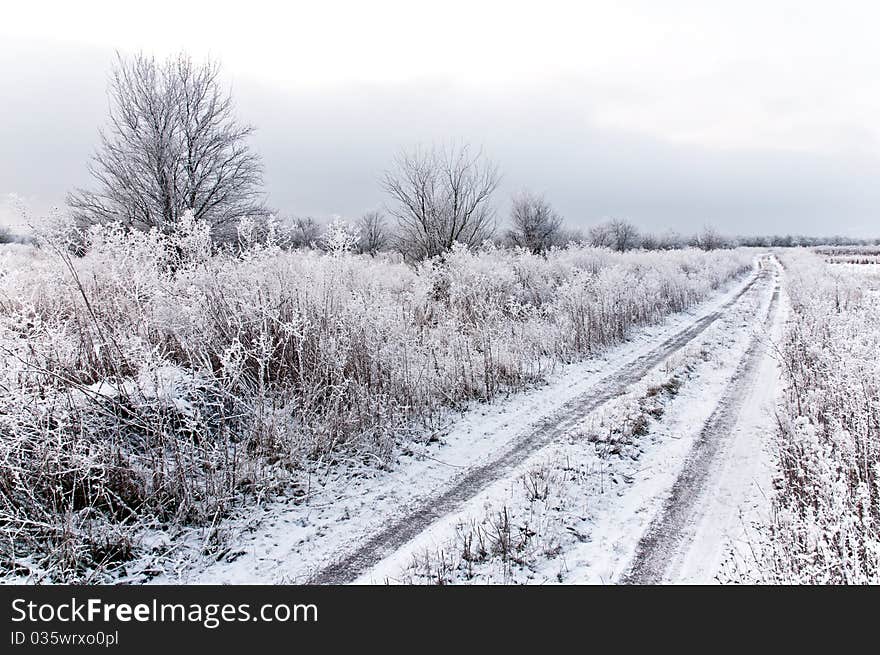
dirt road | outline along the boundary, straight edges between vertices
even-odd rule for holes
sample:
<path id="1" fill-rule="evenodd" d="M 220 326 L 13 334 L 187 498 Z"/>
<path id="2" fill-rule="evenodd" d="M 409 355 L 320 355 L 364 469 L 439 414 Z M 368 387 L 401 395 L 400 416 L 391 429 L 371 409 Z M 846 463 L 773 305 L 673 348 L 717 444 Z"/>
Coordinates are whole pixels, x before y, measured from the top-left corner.
<path id="1" fill-rule="evenodd" d="M 640 584 L 709 582 L 729 550 L 736 547 L 738 541 L 747 546 L 750 497 L 769 489 L 769 471 L 761 466 L 760 449 L 768 445 L 761 435 L 772 413 L 776 390 L 776 369 L 772 348 L 779 329 L 780 293 L 777 279 L 762 330 L 753 339 L 715 409 L 705 424 L 665 504 L 639 543 L 630 568 L 618 581 L 625 584 Z"/>
<path id="2" fill-rule="evenodd" d="M 586 415 L 623 393 L 656 366 L 692 342 L 757 286 L 766 285 L 776 272 L 767 262 L 740 291 L 721 307 L 686 326 L 643 355 L 607 375 L 585 392 L 563 405 L 560 410 L 541 420 L 495 456 L 465 471 L 439 493 L 425 498 L 416 506 L 378 530 L 345 555 L 318 570 L 308 581 L 314 584 L 337 584 L 350 582 L 424 531 L 440 518 L 458 509 L 492 483 L 511 474 L 514 468 L 537 451 L 563 436 Z M 664 570 L 660 565 L 680 541 L 687 515 L 704 488 L 718 440 L 713 435 L 722 433 L 734 419 L 742 403 L 743 387 L 735 386 L 724 396 L 729 396 L 712 416 L 693 455 L 693 471 L 684 473 L 673 494 L 662 519 L 651 532 L 655 539 L 640 545 L 639 558 L 627 580 L 633 582 L 659 579 L 653 572 Z M 743 359 L 741 375 L 746 377 L 756 365 L 758 348 L 754 344 Z"/>

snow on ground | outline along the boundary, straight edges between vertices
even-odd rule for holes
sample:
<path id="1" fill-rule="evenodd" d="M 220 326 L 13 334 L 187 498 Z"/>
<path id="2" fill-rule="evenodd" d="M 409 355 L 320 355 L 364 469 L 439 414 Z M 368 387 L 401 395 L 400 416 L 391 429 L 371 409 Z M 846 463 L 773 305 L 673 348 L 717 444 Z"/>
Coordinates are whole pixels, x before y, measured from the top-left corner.
<path id="1" fill-rule="evenodd" d="M 707 583 L 719 579 L 724 580 L 727 572 L 748 570 L 754 563 L 753 549 L 756 538 L 752 526 L 769 524 L 774 455 L 771 451 L 775 441 L 774 417 L 779 400 L 780 380 L 779 360 L 775 349 L 781 340 L 784 323 L 788 313 L 787 298 L 780 294 L 780 305 L 768 333 L 759 335 L 762 356 L 739 419 L 730 434 L 726 451 L 710 477 L 711 483 L 705 495 L 701 513 L 695 520 L 693 540 L 679 561 L 671 581 L 686 583 Z"/>
<path id="2" fill-rule="evenodd" d="M 638 541 L 662 507 L 703 426 L 718 404 L 755 334 L 768 345 L 773 336 L 761 332 L 774 287 L 769 276 L 684 350 L 655 368 L 625 395 L 613 400 L 583 419 L 563 443 L 551 445 L 526 460 L 513 474 L 491 485 L 460 510 L 446 516 L 358 579 L 358 583 L 404 582 L 549 583 L 606 583 L 616 581 L 632 560 Z M 704 582 L 715 579 L 732 548 L 742 548 L 739 526 L 759 517 L 768 504 L 763 494 L 769 479 L 762 437 L 772 428 L 772 407 L 775 396 L 775 362 L 767 355 L 761 359 L 759 381 L 748 398 L 749 411 L 743 415 L 706 507 L 696 526 L 696 536 L 681 565 L 680 576 L 671 581 Z M 633 431 L 641 416 L 648 418 L 648 427 Z M 780 321 L 775 320 L 773 330 L 778 333 Z M 623 434 L 612 434 L 621 425 Z"/>
<path id="3" fill-rule="evenodd" d="M 390 472 L 355 463 L 332 466 L 312 476 L 303 497 L 251 507 L 248 514 L 224 522 L 224 542 L 229 545 L 212 562 L 198 553 L 205 535 L 191 534 L 185 542 L 175 538 L 178 551 L 165 554 L 147 567 L 130 569 L 131 579 L 153 576 L 153 582 L 214 583 L 302 583 L 319 570 L 425 497 L 450 484 L 463 471 L 488 458 L 528 428 L 601 380 L 648 352 L 677 332 L 719 309 L 749 282 L 743 279 L 692 311 L 670 317 L 662 324 L 642 330 L 627 343 L 604 352 L 602 356 L 561 368 L 546 385 L 489 405 L 480 405 L 457 417 L 449 430 L 439 430 L 428 443 L 401 451 Z M 728 340 L 723 332 L 717 338 Z"/>

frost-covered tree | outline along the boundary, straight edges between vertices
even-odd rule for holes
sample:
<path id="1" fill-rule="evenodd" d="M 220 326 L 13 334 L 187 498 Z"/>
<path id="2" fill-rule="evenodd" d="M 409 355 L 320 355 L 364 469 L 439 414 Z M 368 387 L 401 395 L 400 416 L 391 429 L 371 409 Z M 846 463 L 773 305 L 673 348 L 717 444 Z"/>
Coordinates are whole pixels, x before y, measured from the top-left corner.
<path id="1" fill-rule="evenodd" d="M 683 248 L 687 245 L 683 236 L 672 230 L 667 230 L 659 237 L 658 244 L 658 248 L 662 250 L 674 250 Z"/>
<path id="2" fill-rule="evenodd" d="M 609 224 L 610 231 L 612 236 L 612 246 L 616 251 L 623 252 L 637 247 L 639 243 L 639 234 L 638 230 L 633 224 L 626 220 L 622 219 L 612 219 Z"/>
<path id="3" fill-rule="evenodd" d="M 691 246 L 706 250 L 712 250 L 727 247 L 727 240 L 722 236 L 712 227 L 707 225 L 699 234 L 694 235 L 691 241 Z"/>
<path id="4" fill-rule="evenodd" d="M 563 220 L 553 209 L 543 196 L 524 191 L 514 196 L 511 209 L 511 228 L 506 232 L 507 241 L 514 245 L 525 248 L 536 254 L 544 252 L 559 242 Z"/>
<path id="5" fill-rule="evenodd" d="M 656 234 L 652 233 L 642 233 L 640 241 L 640 247 L 645 250 L 658 250 L 660 246 L 660 241 Z"/>
<path id="6" fill-rule="evenodd" d="M 627 220 L 615 218 L 591 228 L 589 232 L 589 238 L 593 246 L 600 247 L 607 247 L 620 253 L 638 247 L 639 243 L 639 233 L 637 228 Z"/>
<path id="7" fill-rule="evenodd" d="M 281 229 L 283 236 L 282 241 L 284 246 L 291 249 L 306 248 L 313 246 L 319 241 L 324 231 L 324 227 L 312 217 L 295 217 L 283 221 Z"/>
<path id="8" fill-rule="evenodd" d="M 369 211 L 364 214 L 358 222 L 357 227 L 360 239 L 358 246 L 359 251 L 367 254 L 374 255 L 387 248 L 390 238 L 384 215 L 379 211 Z"/>
<path id="9" fill-rule="evenodd" d="M 156 228 L 168 234 L 187 210 L 191 210 L 194 218 L 210 224 L 215 239 L 234 238 L 236 223 L 244 216 L 263 216 L 267 213 L 262 200 L 262 168 L 260 158 L 248 148 L 247 140 L 254 128 L 237 122 L 231 97 L 220 85 L 220 66 L 212 62 L 197 64 L 183 54 L 163 62 L 141 54 L 131 58 L 117 57 L 108 92 L 110 104 L 109 126 L 100 133 L 100 145 L 88 167 L 98 190 L 78 190 L 67 197 L 77 222 L 84 225 L 117 221 L 132 229 Z"/>
<path id="10" fill-rule="evenodd" d="M 331 254 L 337 256 L 357 249 L 360 237 L 355 230 L 351 229 L 347 223 L 339 217 L 335 216 L 322 236 L 319 243 L 322 249 Z"/>
<path id="11" fill-rule="evenodd" d="M 588 240 L 590 244 L 595 247 L 611 247 L 611 235 L 607 223 L 591 226 L 588 231 Z"/>
<path id="12" fill-rule="evenodd" d="M 394 169 L 385 172 L 382 185 L 393 201 L 389 211 L 398 221 L 398 247 L 410 258 L 421 259 L 449 252 L 456 242 L 475 247 L 493 235 L 495 227 L 495 212 L 490 200 L 500 181 L 497 167 L 479 152 L 473 155 L 468 145 L 402 151 L 396 159 Z"/>

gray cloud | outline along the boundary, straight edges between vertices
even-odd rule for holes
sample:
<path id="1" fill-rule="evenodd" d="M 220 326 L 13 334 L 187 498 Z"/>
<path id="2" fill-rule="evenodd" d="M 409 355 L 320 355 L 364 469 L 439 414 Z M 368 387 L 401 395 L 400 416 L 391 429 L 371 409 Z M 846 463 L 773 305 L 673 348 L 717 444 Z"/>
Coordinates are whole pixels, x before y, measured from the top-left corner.
<path id="1" fill-rule="evenodd" d="M 544 193 L 573 225 L 587 226 L 607 216 L 626 216 L 646 229 L 692 231 L 710 223 L 728 233 L 796 232 L 814 234 L 837 233 L 872 236 L 880 232 L 874 213 L 880 199 L 878 160 L 867 155 L 701 147 L 669 143 L 655 137 L 598 127 L 595 110 L 627 97 L 626 89 L 607 88 L 575 78 L 504 88 L 434 80 L 283 91 L 241 77 L 232 81 L 240 116 L 258 127 L 253 146 L 264 156 L 269 203 L 285 214 L 356 216 L 384 201 L 377 181 L 399 147 L 457 138 L 481 146 L 500 166 L 505 178 L 498 206 L 503 214 L 509 193 L 524 186 Z M 39 208 L 62 201 L 67 189 L 88 183 L 86 163 L 106 113 L 105 85 L 113 52 L 61 45 L 51 48 L 20 44 L 4 49 L 0 57 L 4 101 L 0 106 L 0 193 L 16 192 L 35 201 Z"/>

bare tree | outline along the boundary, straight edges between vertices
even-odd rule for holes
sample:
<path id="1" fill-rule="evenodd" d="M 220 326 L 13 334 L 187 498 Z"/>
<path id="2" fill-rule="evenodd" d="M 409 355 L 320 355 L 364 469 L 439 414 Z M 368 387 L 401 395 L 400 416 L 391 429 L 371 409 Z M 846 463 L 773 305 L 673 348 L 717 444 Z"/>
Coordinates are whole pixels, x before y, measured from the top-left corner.
<path id="1" fill-rule="evenodd" d="M 513 197 L 511 212 L 511 227 L 506 234 L 507 240 L 514 245 L 527 249 L 536 254 L 541 253 L 558 244 L 563 220 L 553 209 L 543 196 L 536 195 L 526 191 L 522 191 Z"/>
<path id="2" fill-rule="evenodd" d="M 660 249 L 660 240 L 655 233 L 642 233 L 640 240 L 640 247 L 645 250 L 656 250 Z"/>
<path id="3" fill-rule="evenodd" d="M 296 217 L 286 221 L 283 230 L 284 237 L 283 239 L 285 247 L 294 249 L 311 247 L 321 239 L 324 229 L 313 217 Z"/>
<path id="4" fill-rule="evenodd" d="M 723 237 L 712 227 L 707 225 L 702 232 L 694 236 L 691 240 L 691 245 L 706 251 L 724 248 L 727 244 L 727 240 Z"/>
<path id="5" fill-rule="evenodd" d="M 794 237 L 790 234 L 786 235 L 775 235 L 771 237 L 771 247 L 792 247 L 794 239 Z"/>
<path id="6" fill-rule="evenodd" d="M 631 223 L 623 219 L 613 219 L 609 222 L 609 226 L 612 237 L 612 247 L 619 252 L 623 252 L 637 247 L 639 242 L 639 233 L 637 228 Z"/>
<path id="7" fill-rule="evenodd" d="M 262 169 L 259 157 L 250 151 L 246 143 L 254 128 L 236 122 L 231 96 L 221 89 L 219 81 L 220 67 L 215 63 L 197 65 L 185 54 L 161 63 L 142 54 L 129 59 L 118 56 L 109 87 L 110 112 L 108 129 L 101 131 L 101 143 L 90 164 L 90 173 L 97 183 L 98 191 L 79 190 L 68 195 L 68 203 L 80 223 L 119 221 L 134 229 L 158 228 L 164 231 L 171 231 L 179 217 L 187 210 L 211 225 L 215 238 L 229 238 L 234 234 L 235 222 L 244 216 L 263 217 L 267 213 L 261 199 Z"/>
<path id="8" fill-rule="evenodd" d="M 685 239 L 678 233 L 672 230 L 668 230 L 659 237 L 658 247 L 662 250 L 675 250 L 684 248 L 686 244 Z"/>
<path id="9" fill-rule="evenodd" d="M 495 212 L 489 201 L 500 180 L 496 166 L 484 158 L 480 152 L 472 156 L 468 145 L 401 152 L 396 159 L 394 169 L 385 173 L 382 186 L 394 202 L 389 211 L 398 221 L 398 245 L 408 257 L 420 259 L 441 254 L 449 250 L 456 242 L 471 246 L 478 245 L 494 234 Z"/>
<path id="10" fill-rule="evenodd" d="M 588 232 L 588 239 L 591 245 L 595 247 L 612 247 L 612 235 L 608 223 L 603 223 L 591 227 Z"/>
<path id="11" fill-rule="evenodd" d="M 639 246 L 639 231 L 632 223 L 623 219 L 612 219 L 590 229 L 589 236 L 592 245 L 599 247 L 607 247 L 620 252 L 629 250 Z"/>
<path id="12" fill-rule="evenodd" d="M 389 235 L 384 215 L 381 211 L 369 211 L 362 216 L 357 225 L 360 238 L 358 246 L 359 251 L 373 256 L 387 247 L 389 242 Z"/>

